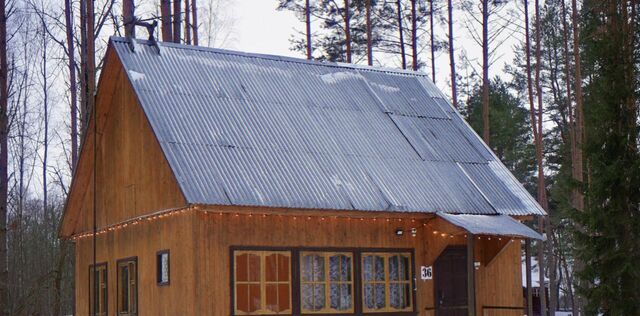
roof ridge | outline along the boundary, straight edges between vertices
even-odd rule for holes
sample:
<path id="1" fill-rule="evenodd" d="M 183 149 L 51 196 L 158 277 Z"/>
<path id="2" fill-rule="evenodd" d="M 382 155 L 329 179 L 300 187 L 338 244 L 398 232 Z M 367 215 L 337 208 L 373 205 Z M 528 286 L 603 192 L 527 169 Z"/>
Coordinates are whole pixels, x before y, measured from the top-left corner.
<path id="1" fill-rule="evenodd" d="M 356 70 L 360 70 L 387 73 L 391 73 L 421 77 L 429 77 L 429 75 L 421 71 L 417 71 L 406 69 L 401 69 L 386 67 L 372 66 L 349 63 L 335 62 L 325 62 L 300 58 L 278 55 L 260 53 L 246 52 L 234 50 L 201 46 L 196 46 L 178 43 L 157 41 L 157 44 L 163 47 L 168 47 L 189 50 L 197 50 L 207 52 L 239 56 L 253 58 L 279 61 L 303 64 L 309 64 L 334 68 L 344 68 Z M 125 43 L 129 43 L 129 39 L 117 36 L 111 36 L 109 41 L 116 41 Z M 151 45 L 150 40 L 136 39 L 137 44 Z"/>

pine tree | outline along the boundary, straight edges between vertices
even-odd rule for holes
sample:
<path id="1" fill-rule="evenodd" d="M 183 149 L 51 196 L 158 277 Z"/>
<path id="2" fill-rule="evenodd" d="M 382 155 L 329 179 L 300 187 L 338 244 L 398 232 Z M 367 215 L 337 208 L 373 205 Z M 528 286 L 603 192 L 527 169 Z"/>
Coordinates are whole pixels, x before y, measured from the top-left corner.
<path id="1" fill-rule="evenodd" d="M 589 315 L 636 315 L 640 309 L 640 274 L 637 269 L 640 258 L 640 155 L 638 147 L 638 76 L 637 67 L 639 54 L 635 42 L 635 25 L 637 17 L 633 13 L 637 5 L 633 1 L 603 0 L 588 0 L 583 3 L 583 40 L 584 68 L 590 80 L 586 83 L 584 103 L 586 136 L 584 152 L 587 164 L 587 186 L 584 212 L 576 214 L 576 219 L 583 229 L 576 231 L 580 259 L 584 261 L 584 269 L 578 274 L 583 281 L 579 290 L 588 299 L 584 311 Z"/>

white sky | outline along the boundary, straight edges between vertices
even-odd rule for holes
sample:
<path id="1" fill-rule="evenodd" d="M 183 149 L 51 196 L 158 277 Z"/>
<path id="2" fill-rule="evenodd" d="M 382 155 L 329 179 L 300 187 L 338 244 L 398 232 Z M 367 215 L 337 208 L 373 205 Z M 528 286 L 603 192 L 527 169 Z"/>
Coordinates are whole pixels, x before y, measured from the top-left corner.
<path id="1" fill-rule="evenodd" d="M 295 32 L 294 28 L 301 26 L 295 15 L 288 11 L 276 11 L 277 4 L 277 0 L 235 0 L 233 4 L 233 8 L 229 8 L 235 17 L 234 29 L 235 41 L 229 44 L 227 48 L 249 52 L 260 53 L 298 57 L 304 57 L 297 53 L 289 50 L 290 44 L 289 40 Z"/>
<path id="2" fill-rule="evenodd" d="M 303 54 L 290 50 L 290 38 L 305 26 L 290 11 L 276 11 L 278 0 L 222 0 L 226 5 L 221 9 L 228 11 L 218 13 L 232 20 L 230 29 L 232 33 L 230 39 L 221 46 L 224 48 L 247 52 L 260 53 L 305 58 Z M 478 44 L 472 39 L 467 27 L 469 17 L 460 10 L 455 10 L 454 15 L 457 19 L 454 31 L 454 43 L 456 50 L 456 67 L 459 75 L 466 76 L 471 69 L 480 70 L 481 50 Z M 520 40 L 518 33 L 512 34 L 505 33 L 506 41 L 502 43 L 495 53 L 497 60 L 490 68 L 490 76 L 500 75 L 505 80 L 510 80 L 503 72 L 504 65 L 511 62 L 514 56 L 513 45 Z M 447 50 L 442 50 L 436 53 L 436 83 L 448 96 L 450 91 L 449 59 Z M 436 21 L 436 40 L 445 41 L 447 36 L 446 25 Z M 425 50 L 421 56 L 426 65 L 421 71 L 431 74 L 430 57 Z M 517 0 L 516 4 L 512 4 L 502 12 L 510 10 L 519 11 L 521 4 Z M 470 68 L 464 69 L 463 61 L 459 56 L 464 52 L 468 59 Z M 399 67 L 399 61 L 384 61 L 386 67 Z M 467 90 L 465 83 L 459 80 L 458 85 L 460 90 Z M 429 41 L 427 33 L 424 38 L 418 41 Z"/>

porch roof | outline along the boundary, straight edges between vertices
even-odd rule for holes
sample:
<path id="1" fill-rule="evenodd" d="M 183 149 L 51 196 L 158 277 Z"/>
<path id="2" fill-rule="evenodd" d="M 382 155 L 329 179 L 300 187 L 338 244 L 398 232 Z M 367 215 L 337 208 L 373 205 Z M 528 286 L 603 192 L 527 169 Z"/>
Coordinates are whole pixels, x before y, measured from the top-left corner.
<path id="1" fill-rule="evenodd" d="M 460 214 L 449 214 L 440 212 L 436 214 L 446 221 L 455 226 L 465 230 L 470 233 L 476 235 L 489 235 L 514 237 L 541 240 L 545 240 L 545 237 L 518 221 L 507 215 L 482 215 Z"/>

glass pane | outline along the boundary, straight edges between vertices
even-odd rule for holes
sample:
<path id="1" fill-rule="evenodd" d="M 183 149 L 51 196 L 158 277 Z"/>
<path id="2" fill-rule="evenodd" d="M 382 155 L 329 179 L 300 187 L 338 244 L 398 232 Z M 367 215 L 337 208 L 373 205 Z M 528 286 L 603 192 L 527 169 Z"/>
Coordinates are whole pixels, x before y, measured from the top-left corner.
<path id="1" fill-rule="evenodd" d="M 249 312 L 249 286 L 245 284 L 237 284 L 236 287 L 236 309 L 239 311 L 245 312 Z"/>
<path id="2" fill-rule="evenodd" d="M 260 280 L 260 272 L 261 274 L 260 265 L 260 256 L 252 254 L 248 254 L 248 265 L 249 267 L 248 272 L 248 281 L 255 282 L 259 282 Z"/>
<path id="3" fill-rule="evenodd" d="M 404 284 L 403 287 L 404 291 L 405 303 L 405 307 L 409 307 L 411 306 L 412 296 L 412 289 L 410 284 Z"/>
<path id="4" fill-rule="evenodd" d="M 365 256 L 363 259 L 363 277 L 365 281 L 372 281 L 373 279 L 373 256 Z"/>
<path id="5" fill-rule="evenodd" d="M 278 269 L 277 264 L 277 256 L 276 254 L 272 254 L 265 257 L 265 273 L 266 281 L 268 282 L 272 282 L 277 281 L 277 273 Z"/>
<path id="6" fill-rule="evenodd" d="M 313 310 L 320 310 L 324 308 L 326 299 L 325 298 L 325 285 L 323 284 L 315 284 L 313 290 L 314 302 L 313 306 Z"/>
<path id="7" fill-rule="evenodd" d="M 390 303 L 391 307 L 398 309 L 402 308 L 402 285 L 400 284 L 390 284 Z"/>
<path id="8" fill-rule="evenodd" d="M 374 255 L 375 273 L 375 280 L 378 281 L 383 281 L 385 280 L 384 263 L 385 265 L 384 259 L 383 257 L 375 256 Z"/>
<path id="9" fill-rule="evenodd" d="M 311 254 L 303 257 L 301 270 L 302 272 L 302 281 L 311 281 L 316 282 L 325 280 L 324 271 L 324 258 L 318 255 Z"/>
<path id="10" fill-rule="evenodd" d="M 248 281 L 248 256 L 247 254 L 244 254 L 236 256 L 236 281 Z"/>
<path id="11" fill-rule="evenodd" d="M 278 307 L 279 307 L 278 311 L 283 311 L 287 310 L 291 308 L 290 303 L 290 293 L 289 284 L 279 284 L 278 287 Z"/>
<path id="12" fill-rule="evenodd" d="M 261 304 L 260 299 L 261 301 L 261 296 L 260 285 L 256 284 L 253 284 L 249 285 L 249 312 L 253 312 L 258 310 L 259 309 Z"/>
<path id="13" fill-rule="evenodd" d="M 389 279 L 393 281 L 395 281 L 399 280 L 399 257 L 394 255 L 394 256 L 389 257 Z"/>
<path id="14" fill-rule="evenodd" d="M 313 285 L 311 284 L 302 284 L 301 298 L 302 300 L 302 309 L 307 310 L 313 310 Z"/>
<path id="15" fill-rule="evenodd" d="M 289 281 L 290 270 L 289 265 L 290 260 L 289 256 L 288 256 L 280 254 L 277 255 L 278 259 L 278 281 L 282 282 L 286 282 Z"/>
<path id="16" fill-rule="evenodd" d="M 330 308 L 337 310 L 347 310 L 351 309 L 352 305 L 352 290 L 351 285 L 347 284 L 332 284 L 330 287 Z"/>
<path id="17" fill-rule="evenodd" d="M 383 284 L 375 284 L 375 309 L 380 309 L 385 307 L 385 285 Z"/>
<path id="18" fill-rule="evenodd" d="M 409 257 L 403 256 L 401 258 L 401 271 L 402 271 L 401 275 L 403 278 L 403 280 L 407 280 L 407 281 L 411 279 L 410 276 L 410 262 Z"/>
<path id="19" fill-rule="evenodd" d="M 104 270 L 102 270 L 102 274 L 103 282 L 101 289 L 101 302 L 100 311 L 102 312 L 106 312 L 107 296 L 108 291 L 107 290 L 106 275 L 106 271 Z"/>
<path id="20" fill-rule="evenodd" d="M 399 309 L 404 309 L 410 307 L 410 286 L 407 284 L 390 284 L 390 304 L 392 308 Z"/>
<path id="21" fill-rule="evenodd" d="M 352 265 L 352 258 L 348 256 L 342 256 L 341 259 L 341 267 L 342 265 L 341 274 L 341 280 L 344 281 L 351 281 L 352 279 L 352 275 L 351 271 Z"/>
<path id="22" fill-rule="evenodd" d="M 365 284 L 364 289 L 364 304 L 367 309 L 374 309 L 374 285 L 372 284 Z"/>
<path id="23" fill-rule="evenodd" d="M 167 253 L 162 253 L 161 256 L 161 282 L 164 283 L 168 283 L 169 281 L 169 254 Z"/>
<path id="24" fill-rule="evenodd" d="M 336 256 L 331 256 L 329 259 L 329 279 L 332 281 L 339 281 L 340 279 L 340 259 L 341 255 L 334 255 Z"/>
<path id="25" fill-rule="evenodd" d="M 123 312 L 128 312 L 129 310 L 129 268 L 128 266 L 121 267 L 120 289 L 120 302 L 121 300 L 120 311 Z"/>

